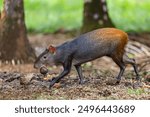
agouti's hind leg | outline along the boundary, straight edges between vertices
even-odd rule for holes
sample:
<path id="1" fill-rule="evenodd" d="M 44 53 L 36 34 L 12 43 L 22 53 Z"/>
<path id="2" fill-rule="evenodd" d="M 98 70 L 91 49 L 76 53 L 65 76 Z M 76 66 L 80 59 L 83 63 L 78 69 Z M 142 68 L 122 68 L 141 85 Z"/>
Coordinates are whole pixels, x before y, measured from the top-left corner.
<path id="1" fill-rule="evenodd" d="M 79 76 L 79 84 L 83 84 L 84 83 L 82 71 L 81 65 L 75 65 L 75 67 Z"/>
<path id="2" fill-rule="evenodd" d="M 140 78 L 136 64 L 135 60 L 130 58 L 126 55 L 124 55 L 123 58 L 124 63 L 127 64 L 131 64 L 133 66 L 135 74 L 136 74 L 136 80 L 140 80 Z"/>
<path id="3" fill-rule="evenodd" d="M 117 79 L 117 82 L 115 83 L 119 84 L 122 76 L 125 70 L 125 66 L 122 60 L 122 58 L 120 58 L 112 57 L 113 61 L 119 66 L 120 70 L 120 71 L 116 79 Z"/>

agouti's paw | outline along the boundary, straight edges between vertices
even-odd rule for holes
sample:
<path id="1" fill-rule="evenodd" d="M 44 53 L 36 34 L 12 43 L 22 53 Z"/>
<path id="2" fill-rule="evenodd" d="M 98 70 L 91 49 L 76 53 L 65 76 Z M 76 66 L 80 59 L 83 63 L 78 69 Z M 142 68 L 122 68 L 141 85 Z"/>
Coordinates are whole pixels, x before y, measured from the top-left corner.
<path id="1" fill-rule="evenodd" d="M 81 85 L 86 83 L 86 80 L 81 80 L 80 79 L 79 84 L 81 84 Z"/>
<path id="2" fill-rule="evenodd" d="M 58 80 L 54 82 L 58 83 L 61 82 L 59 81 L 61 80 Z M 53 76 L 52 81 L 55 80 L 55 76 L 54 78 Z"/>
<path id="3" fill-rule="evenodd" d="M 56 78 L 54 76 L 50 81 L 49 79 L 50 83 L 49 88 L 50 90 L 51 88 L 56 82 Z"/>
<path id="4" fill-rule="evenodd" d="M 54 81 L 53 81 L 51 81 L 49 87 L 50 90 L 51 88 L 55 83 Z"/>
<path id="5" fill-rule="evenodd" d="M 60 82 L 59 84 L 58 82 L 60 81 L 56 81 L 55 77 L 52 81 L 50 81 L 49 89 L 51 89 L 51 87 L 60 88 L 61 86 Z"/>

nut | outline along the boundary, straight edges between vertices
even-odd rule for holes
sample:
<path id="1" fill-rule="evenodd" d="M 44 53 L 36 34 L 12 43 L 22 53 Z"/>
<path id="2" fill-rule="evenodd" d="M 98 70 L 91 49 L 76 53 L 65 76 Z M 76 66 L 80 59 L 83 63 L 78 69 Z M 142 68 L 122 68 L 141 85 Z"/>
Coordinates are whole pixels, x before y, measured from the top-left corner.
<path id="1" fill-rule="evenodd" d="M 44 75 L 46 75 L 48 73 L 48 69 L 45 67 L 41 67 L 40 69 L 40 73 Z"/>

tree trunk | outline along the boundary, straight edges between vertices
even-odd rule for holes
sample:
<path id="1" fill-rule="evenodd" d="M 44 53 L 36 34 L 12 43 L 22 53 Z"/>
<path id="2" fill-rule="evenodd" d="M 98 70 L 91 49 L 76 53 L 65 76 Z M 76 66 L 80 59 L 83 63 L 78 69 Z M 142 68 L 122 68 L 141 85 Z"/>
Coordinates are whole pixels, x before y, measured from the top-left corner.
<path id="1" fill-rule="evenodd" d="M 98 28 L 107 27 L 114 27 L 114 25 L 111 20 L 108 14 L 107 6 L 106 1 L 107 0 L 84 0 L 84 12 L 83 25 L 81 29 L 81 32 L 84 33 Z"/>
<path id="2" fill-rule="evenodd" d="M 27 33 L 24 18 L 24 7 L 23 0 L 4 0 L 4 5 L 2 13 L 1 11 L 0 26 L 0 59 L 3 63 L 4 61 L 15 62 L 28 62 L 32 61 L 35 56 L 33 49 L 31 47 L 27 38 Z"/>

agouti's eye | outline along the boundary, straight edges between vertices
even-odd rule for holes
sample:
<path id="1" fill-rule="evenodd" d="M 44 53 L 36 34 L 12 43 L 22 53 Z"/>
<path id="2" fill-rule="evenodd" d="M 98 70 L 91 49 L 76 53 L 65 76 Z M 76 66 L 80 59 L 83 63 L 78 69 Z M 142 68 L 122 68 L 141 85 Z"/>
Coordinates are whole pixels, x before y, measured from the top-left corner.
<path id="1" fill-rule="evenodd" d="M 45 56 L 42 58 L 46 59 L 48 57 Z"/>

